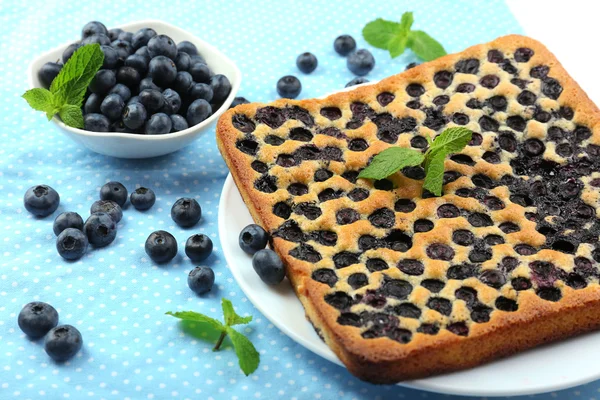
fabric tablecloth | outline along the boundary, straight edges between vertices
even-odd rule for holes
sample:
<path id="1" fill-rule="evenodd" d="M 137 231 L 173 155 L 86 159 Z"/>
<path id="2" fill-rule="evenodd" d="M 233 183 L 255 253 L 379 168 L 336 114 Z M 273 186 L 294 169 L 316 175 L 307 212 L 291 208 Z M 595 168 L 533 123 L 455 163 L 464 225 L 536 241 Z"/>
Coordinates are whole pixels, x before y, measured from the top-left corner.
<path id="1" fill-rule="evenodd" d="M 344 369 L 319 357 L 289 339 L 255 309 L 238 287 L 223 259 L 217 232 L 218 201 L 227 170 L 215 145 L 214 128 L 192 145 L 171 155 L 145 160 L 120 160 L 95 154 L 69 140 L 39 112 L 32 111 L 20 97 L 27 88 L 26 68 L 35 55 L 77 38 L 82 26 L 90 20 L 101 20 L 109 27 L 145 18 L 160 19 L 186 29 L 222 50 L 236 62 L 244 75 L 240 94 L 256 102 L 276 99 L 275 85 L 280 76 L 295 74 L 303 81 L 302 99 L 336 91 L 353 78 L 342 59 L 331 46 L 336 36 L 347 33 L 357 38 L 359 48 L 367 45 L 360 35 L 363 25 L 374 18 L 399 19 L 403 11 L 414 10 L 415 28 L 426 30 L 451 52 L 507 34 L 523 32 L 503 2 L 411 1 L 324 1 L 222 2 L 194 1 L 61 2 L 47 1 L 0 1 L 0 141 L 0 399 L 249 399 L 342 399 L 445 398 L 449 397 L 395 386 L 377 386 L 359 381 Z M 110 180 L 122 181 L 130 190 L 139 185 L 152 187 L 157 195 L 156 206 L 144 213 L 127 206 L 115 242 L 104 249 L 93 249 L 77 262 L 66 262 L 57 255 L 52 227 L 54 216 L 65 210 L 78 211 L 85 219 L 101 185 Z M 220 297 L 230 298 L 241 315 L 254 315 L 254 321 L 244 329 L 262 356 L 258 371 L 246 378 L 241 372 L 231 345 L 212 353 L 212 343 L 182 332 L 176 319 L 163 315 L 168 310 L 196 310 L 221 319 Z M 36 300 L 49 302 L 60 312 L 60 322 L 75 325 L 82 333 L 85 345 L 77 357 L 65 364 L 54 364 L 43 351 L 43 342 L 28 340 L 17 326 L 17 316 L 23 304 Z M 208 234 L 215 244 L 214 255 L 202 264 L 215 268 L 216 286 L 207 296 L 197 296 L 188 289 L 185 277 L 194 264 L 182 254 L 186 238 L 197 232 Z M 28 187 L 44 182 L 61 194 L 61 208 L 52 216 L 37 220 L 24 210 L 22 196 Z M 180 255 L 169 265 L 155 266 L 143 251 L 146 237 L 157 228 L 171 231 L 179 241 Z M 203 220 L 193 229 L 182 229 L 172 222 L 169 211 L 175 199 L 192 195 L 203 208 Z M 367 77 L 373 81 L 403 70 L 406 64 L 417 59 L 409 52 L 391 61 L 387 52 L 369 47 L 376 59 L 376 67 Z M 295 67 L 295 57 L 306 50 L 315 53 L 320 65 L 312 75 L 301 74 Z M 594 397 L 600 384 L 596 383 L 550 395 L 557 398 Z"/>

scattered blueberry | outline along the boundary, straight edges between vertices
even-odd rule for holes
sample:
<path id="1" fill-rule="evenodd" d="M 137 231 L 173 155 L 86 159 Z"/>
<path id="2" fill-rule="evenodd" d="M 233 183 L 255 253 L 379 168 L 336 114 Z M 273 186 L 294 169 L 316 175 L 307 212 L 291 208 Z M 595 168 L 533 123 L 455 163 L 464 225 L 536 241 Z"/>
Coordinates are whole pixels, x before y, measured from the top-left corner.
<path id="1" fill-rule="evenodd" d="M 167 57 L 172 60 L 175 60 L 178 51 L 175 43 L 169 36 L 161 34 L 153 37 L 149 40 L 147 45 L 150 56 L 152 58 L 159 56 L 163 56 Z"/>
<path id="2" fill-rule="evenodd" d="M 277 91 L 279 95 L 283 98 L 294 99 L 300 94 L 302 88 L 301 83 L 297 77 L 291 75 L 287 75 L 279 79 L 277 83 Z"/>
<path id="3" fill-rule="evenodd" d="M 162 55 L 160 55 L 151 59 L 149 66 L 149 74 L 153 81 L 160 86 L 165 86 L 173 82 L 177 75 L 177 69 L 173 61 L 167 57 Z"/>
<path id="4" fill-rule="evenodd" d="M 156 113 L 150 117 L 150 118 L 146 123 L 145 128 L 146 134 L 154 135 L 157 134 L 165 134 L 170 133 L 172 128 L 172 124 L 171 120 L 167 114 L 163 113 Z"/>
<path id="5" fill-rule="evenodd" d="M 212 113 L 212 109 L 210 105 L 206 100 L 202 99 L 197 99 L 192 102 L 188 108 L 186 116 L 189 125 L 193 126 L 207 119 Z"/>
<path id="6" fill-rule="evenodd" d="M 275 285 L 280 283 L 285 278 L 285 269 L 283 263 L 278 255 L 273 250 L 267 249 L 262 249 L 255 253 L 252 259 L 252 264 L 254 269 L 261 279 L 264 282 L 269 285 Z"/>
<path id="7" fill-rule="evenodd" d="M 190 289 L 194 292 L 199 295 L 209 292 L 214 284 L 215 277 L 214 273 L 212 269 L 208 267 L 196 267 L 189 273 L 188 278 L 188 285 Z"/>
<path id="8" fill-rule="evenodd" d="M 349 87 L 358 85 L 369 82 L 369 80 L 363 77 L 357 77 L 349 81 L 345 86 L 346 88 Z"/>
<path id="9" fill-rule="evenodd" d="M 100 107 L 101 113 L 111 120 L 116 120 L 120 118 L 124 108 L 125 104 L 123 100 L 120 95 L 112 93 L 106 96 L 102 102 Z"/>
<path id="10" fill-rule="evenodd" d="M 52 82 L 62 69 L 63 65 L 59 63 L 49 62 L 44 64 L 41 68 L 38 73 L 38 77 L 40 81 L 45 88 L 49 88 Z"/>
<path id="11" fill-rule="evenodd" d="M 150 234 L 145 243 L 145 250 L 148 256 L 156 263 L 165 263 L 171 260 L 176 256 L 178 249 L 177 242 L 173 235 L 165 231 L 159 230 Z"/>
<path id="12" fill-rule="evenodd" d="M 232 108 L 242 104 L 246 104 L 250 103 L 246 98 L 242 97 L 235 97 L 231 104 L 229 108 Z"/>
<path id="13" fill-rule="evenodd" d="M 347 66 L 350 71 L 356 75 L 363 76 L 367 74 L 374 68 L 375 64 L 375 59 L 369 51 L 365 49 L 361 49 L 349 55 L 347 59 Z"/>
<path id="14" fill-rule="evenodd" d="M 81 43 L 75 42 L 77 43 L 73 43 L 66 48 L 63 52 L 62 57 L 62 62 L 65 63 L 69 60 L 75 51 L 81 47 Z M 103 51 L 104 50 L 104 46 L 102 46 Z M 105 57 L 106 59 L 106 54 Z"/>
<path id="15" fill-rule="evenodd" d="M 112 181 L 103 185 L 100 190 L 100 200 L 111 200 L 117 203 L 120 207 L 124 206 L 127 200 L 128 193 L 124 185 L 119 182 Z"/>
<path id="16" fill-rule="evenodd" d="M 89 131 L 100 132 L 109 132 L 110 122 L 107 117 L 101 114 L 97 113 L 92 113 L 84 115 L 84 129 Z"/>
<path id="17" fill-rule="evenodd" d="M 112 70 L 102 69 L 96 73 L 89 86 L 89 90 L 93 93 L 96 93 L 102 95 L 108 93 L 111 88 L 117 83 L 116 75 Z"/>
<path id="18" fill-rule="evenodd" d="M 191 227 L 197 224 L 201 217 L 201 207 L 195 199 L 191 198 L 179 198 L 173 205 L 171 211 L 171 216 L 174 222 L 176 222 L 179 226 L 184 227 Z"/>
<path id="19" fill-rule="evenodd" d="M 147 112 L 145 108 L 141 103 L 138 102 L 128 103 L 123 112 L 123 121 L 124 125 L 131 129 L 135 130 L 143 126 L 147 118 Z"/>
<path id="20" fill-rule="evenodd" d="M 239 245 L 242 250 L 248 254 L 252 255 L 259 251 L 267 246 L 269 240 L 269 236 L 267 232 L 260 226 L 255 224 L 247 225 L 240 233 L 239 238 Z"/>
<path id="21" fill-rule="evenodd" d="M 60 201 L 60 196 L 52 187 L 45 185 L 36 185 L 27 190 L 24 196 L 24 205 L 27 210 L 28 211 L 38 217 L 45 217 L 53 213 L 58 208 Z"/>
<path id="22" fill-rule="evenodd" d="M 182 102 L 180 95 L 174 90 L 169 88 L 165 90 L 162 94 L 164 101 L 164 105 L 162 111 L 169 115 L 176 114 L 179 110 L 181 106 Z"/>
<path id="23" fill-rule="evenodd" d="M 139 99 L 149 113 L 153 113 L 158 111 L 163 108 L 164 102 L 164 98 L 161 92 L 157 90 L 153 89 L 143 89 L 139 94 Z"/>
<path id="24" fill-rule="evenodd" d="M 74 327 L 70 325 L 62 325 L 51 329 L 46 336 L 45 345 L 45 351 L 51 358 L 58 362 L 66 361 L 76 355 L 83 345 L 83 340 L 80 332 Z"/>
<path id="25" fill-rule="evenodd" d="M 213 248 L 213 244 L 211 239 L 207 235 L 201 234 L 195 234 L 188 238 L 186 242 L 185 249 L 186 254 L 192 261 L 197 262 L 203 261 L 209 257 L 212 252 Z"/>
<path id="26" fill-rule="evenodd" d="M 156 198 L 155 194 L 150 188 L 140 187 L 133 191 L 130 197 L 130 201 L 134 208 L 138 210 L 146 210 L 152 207 L 155 203 Z"/>
<path id="27" fill-rule="evenodd" d="M 88 218 L 84 225 L 84 232 L 88 239 L 89 243 L 96 247 L 103 247 L 108 245 L 114 241 L 117 231 L 116 224 L 112 217 L 105 213 L 95 213 Z"/>
<path id="28" fill-rule="evenodd" d="M 304 52 L 297 57 L 296 62 L 298 69 L 304 73 L 308 74 L 314 71 L 317 67 L 318 61 L 315 55 L 309 52 Z"/>
<path id="29" fill-rule="evenodd" d="M 86 100 L 84 106 L 84 110 L 85 114 L 101 113 L 100 112 L 100 106 L 104 98 L 102 95 L 99 95 L 95 93 L 91 93 Z"/>
<path id="30" fill-rule="evenodd" d="M 198 52 L 196 46 L 192 43 L 188 41 L 182 41 L 177 44 L 177 50 L 180 52 L 184 52 L 191 56 L 194 56 L 198 54 Z"/>
<path id="31" fill-rule="evenodd" d="M 419 63 L 414 62 L 410 62 L 412 63 L 407 64 L 405 68 L 405 71 L 415 67 L 419 65 Z"/>
<path id="32" fill-rule="evenodd" d="M 351 35 L 341 35 L 335 39 L 334 44 L 334 49 L 339 55 L 345 56 L 349 54 L 356 49 L 356 42 Z"/>
<path id="33" fill-rule="evenodd" d="M 53 328 L 57 326 L 59 317 L 56 309 L 49 304 L 36 301 L 27 304 L 23 307 L 18 316 L 18 326 L 26 335 L 33 339 L 37 339 L 42 337 L 48 333 Z"/>
<path id="34" fill-rule="evenodd" d="M 133 49 L 136 50 L 143 46 L 146 46 L 151 38 L 157 35 L 156 31 L 151 28 L 143 28 L 134 33 L 131 42 Z"/>
<path id="35" fill-rule="evenodd" d="M 86 252 L 88 245 L 88 240 L 85 234 L 81 230 L 73 228 L 67 228 L 58 235 L 56 243 L 56 247 L 58 252 L 61 257 L 67 260 L 76 260 L 82 257 Z"/>
<path id="36" fill-rule="evenodd" d="M 174 114 L 169 116 L 171 120 L 172 124 L 171 132 L 178 132 L 187 129 L 189 126 L 186 119 L 182 116 L 178 114 Z"/>
<path id="37" fill-rule="evenodd" d="M 109 92 L 109 94 L 117 94 L 122 98 L 124 102 L 127 102 L 131 97 L 131 90 L 125 85 L 121 83 L 117 83 Z"/>
<path id="38" fill-rule="evenodd" d="M 63 212 L 57 216 L 54 222 L 53 227 L 53 231 L 57 236 L 63 231 L 68 228 L 73 228 L 83 230 L 84 223 L 82 217 L 78 213 L 74 212 Z"/>
<path id="39" fill-rule="evenodd" d="M 99 213 L 107 213 L 117 224 L 121 220 L 123 215 L 121 207 L 115 202 L 111 200 L 98 200 L 92 204 L 90 210 L 90 214 Z"/>

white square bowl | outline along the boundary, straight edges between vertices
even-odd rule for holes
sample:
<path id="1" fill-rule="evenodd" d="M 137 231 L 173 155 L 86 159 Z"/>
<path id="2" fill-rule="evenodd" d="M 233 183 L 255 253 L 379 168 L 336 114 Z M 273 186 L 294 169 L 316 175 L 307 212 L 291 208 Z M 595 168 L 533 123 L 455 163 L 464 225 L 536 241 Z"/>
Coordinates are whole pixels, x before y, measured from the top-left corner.
<path id="1" fill-rule="evenodd" d="M 153 29 L 159 34 L 166 34 L 176 42 L 187 40 L 196 45 L 199 53 L 205 58 L 208 65 L 215 74 L 224 74 L 229 80 L 232 87 L 230 94 L 220 108 L 204 121 L 183 131 L 160 135 L 150 135 L 110 132 L 93 132 L 70 127 L 66 125 L 56 117 L 52 120 L 67 136 L 91 150 L 101 154 L 121 158 L 148 158 L 168 154 L 183 148 L 209 129 L 213 122 L 219 118 L 228 108 L 238 92 L 241 82 L 241 73 L 237 66 L 219 50 L 188 32 L 167 23 L 155 20 L 143 20 L 116 27 L 126 31 L 135 32 L 142 28 L 148 27 Z M 38 77 L 38 72 L 43 64 L 61 59 L 64 50 L 72 41 L 43 54 L 30 63 L 28 70 L 30 88 L 42 87 Z"/>

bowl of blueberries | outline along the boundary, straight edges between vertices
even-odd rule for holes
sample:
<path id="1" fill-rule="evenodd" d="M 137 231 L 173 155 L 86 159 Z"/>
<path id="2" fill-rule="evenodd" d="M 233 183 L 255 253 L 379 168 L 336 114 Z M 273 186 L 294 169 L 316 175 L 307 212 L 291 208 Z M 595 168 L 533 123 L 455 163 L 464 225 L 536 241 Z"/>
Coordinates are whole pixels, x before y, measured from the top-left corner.
<path id="1" fill-rule="evenodd" d="M 146 158 L 164 155 L 178 150 L 189 144 L 207 130 L 232 103 L 240 87 L 241 73 L 236 64 L 214 47 L 188 32 L 164 22 L 153 20 L 144 20 L 109 29 L 99 21 L 89 22 L 83 27 L 80 40 L 60 46 L 38 57 L 29 66 L 29 83 L 32 88 L 48 88 L 63 66 L 78 48 L 87 44 L 99 44 L 104 55 L 103 64 L 88 87 L 82 107 L 85 128 L 80 129 L 67 126 L 57 117 L 52 118 L 56 125 L 72 139 L 97 153 L 122 158 Z"/>

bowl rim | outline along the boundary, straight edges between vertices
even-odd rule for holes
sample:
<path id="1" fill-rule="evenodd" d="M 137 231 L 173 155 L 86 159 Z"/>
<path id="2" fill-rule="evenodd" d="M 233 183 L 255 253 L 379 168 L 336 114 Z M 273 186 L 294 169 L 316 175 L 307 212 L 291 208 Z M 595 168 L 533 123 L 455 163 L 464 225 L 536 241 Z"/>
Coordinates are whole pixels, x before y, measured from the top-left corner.
<path id="1" fill-rule="evenodd" d="M 51 119 L 54 123 L 63 129 L 73 134 L 80 136 L 106 138 L 120 138 L 133 141 L 162 141 L 186 136 L 198 132 L 220 117 L 228 108 L 234 99 L 241 85 L 242 75 L 237 65 L 219 49 L 186 30 L 166 22 L 154 19 L 142 19 L 115 26 L 114 28 L 127 29 L 134 25 L 144 24 L 154 29 L 158 26 L 166 27 L 171 30 L 179 31 L 181 34 L 193 37 L 195 41 L 199 42 L 211 52 L 216 53 L 233 69 L 234 73 L 231 92 L 227 98 L 217 110 L 208 118 L 200 123 L 181 131 L 157 135 L 138 134 L 115 132 L 97 132 L 71 127 L 65 124 L 55 116 Z M 62 51 L 74 41 L 70 41 L 47 51 L 34 58 L 28 65 L 28 85 L 30 89 L 37 88 L 34 84 L 34 78 L 35 74 L 34 67 L 39 61 L 47 58 L 52 54 L 58 51 Z"/>

